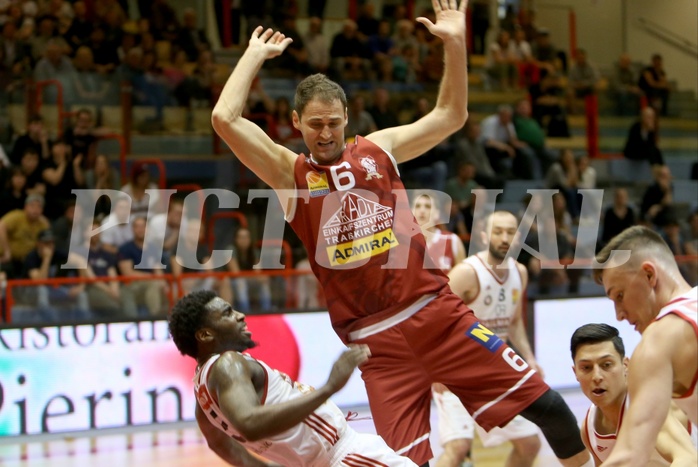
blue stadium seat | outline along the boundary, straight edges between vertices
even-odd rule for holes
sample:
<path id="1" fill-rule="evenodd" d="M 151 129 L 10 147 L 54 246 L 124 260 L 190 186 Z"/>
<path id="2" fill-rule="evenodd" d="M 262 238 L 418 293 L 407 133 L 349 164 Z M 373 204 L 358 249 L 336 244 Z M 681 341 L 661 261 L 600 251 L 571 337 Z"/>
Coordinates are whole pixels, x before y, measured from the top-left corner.
<path id="1" fill-rule="evenodd" d="M 696 160 L 691 158 L 677 157 L 671 158 L 665 158 L 665 163 L 669 168 L 671 172 L 674 179 L 686 180 L 690 179 L 692 167 Z"/>
<path id="2" fill-rule="evenodd" d="M 698 205 L 698 181 L 694 180 L 679 180 L 673 180 L 673 199 L 674 203 L 683 203 L 689 205 L 690 207 L 694 207 Z"/>
<path id="3" fill-rule="evenodd" d="M 616 182 L 643 183 L 651 183 L 653 179 L 650 164 L 646 161 L 638 161 L 626 159 L 613 159 L 609 160 L 609 171 L 612 180 Z"/>

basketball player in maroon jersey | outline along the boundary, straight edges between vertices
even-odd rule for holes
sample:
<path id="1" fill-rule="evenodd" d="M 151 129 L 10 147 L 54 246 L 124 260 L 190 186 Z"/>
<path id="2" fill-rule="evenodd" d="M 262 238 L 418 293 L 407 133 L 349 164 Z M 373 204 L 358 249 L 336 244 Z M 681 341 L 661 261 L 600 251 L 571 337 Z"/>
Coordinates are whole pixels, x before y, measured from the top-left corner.
<path id="1" fill-rule="evenodd" d="M 281 54 L 292 41 L 279 32 L 257 28 L 222 92 L 212 114 L 212 125 L 240 161 L 277 192 L 288 221 L 307 249 L 312 270 L 322 284 L 334 330 L 345 343 L 367 344 L 373 358 L 360 365 L 377 431 L 398 454 L 409 456 L 416 464 L 426 464 L 432 456 L 429 444 L 431 384 L 439 381 L 456 394 L 485 430 L 504 425 L 519 413 L 540 426 L 556 455 L 565 466 L 591 465 L 574 416 L 558 393 L 550 389 L 529 365 L 493 333 L 479 323 L 470 309 L 448 288 L 448 278 L 427 255 L 424 237 L 413 216 L 396 164 L 419 156 L 462 127 L 468 117 L 465 30 L 466 0 L 432 0 L 436 22 L 423 18 L 416 19 L 443 41 L 445 67 L 434 110 L 415 122 L 404 126 L 384 129 L 346 144 L 347 102 L 341 86 L 319 74 L 307 77 L 297 85 L 292 124 L 301 131 L 310 155 L 299 155 L 273 142 L 259 127 L 242 116 L 249 89 L 264 62 Z"/>

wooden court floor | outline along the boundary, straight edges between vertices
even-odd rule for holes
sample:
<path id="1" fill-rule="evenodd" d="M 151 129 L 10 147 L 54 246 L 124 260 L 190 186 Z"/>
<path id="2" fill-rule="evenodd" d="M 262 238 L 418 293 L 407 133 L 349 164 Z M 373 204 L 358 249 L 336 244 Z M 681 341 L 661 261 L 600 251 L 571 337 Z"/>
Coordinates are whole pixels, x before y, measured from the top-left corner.
<path id="1" fill-rule="evenodd" d="M 112 433 L 87 437 L 59 438 L 27 443 L 12 443 L 4 442 L 0 444 L 0 466 L 7 467 L 183 467 L 199 466 L 220 467 L 228 465 L 215 456 L 207 447 L 205 441 L 193 423 L 174 429 L 161 429 L 150 431 L 138 431 L 130 433 Z M 473 460 L 476 467 L 502 467 L 511 448 L 508 443 L 492 448 L 484 448 L 476 438 L 473 451 Z M 584 396 L 578 390 L 563 394 L 579 421 L 585 412 L 587 407 Z M 356 430 L 362 432 L 374 432 L 373 424 L 366 409 L 358 409 L 359 419 L 349 423 Z M 543 445 L 536 466 L 543 467 L 560 465 L 543 438 Z M 436 432 L 432 432 L 432 449 L 437 457 L 441 452 Z M 436 418 L 432 410 L 432 426 L 436 427 Z"/>

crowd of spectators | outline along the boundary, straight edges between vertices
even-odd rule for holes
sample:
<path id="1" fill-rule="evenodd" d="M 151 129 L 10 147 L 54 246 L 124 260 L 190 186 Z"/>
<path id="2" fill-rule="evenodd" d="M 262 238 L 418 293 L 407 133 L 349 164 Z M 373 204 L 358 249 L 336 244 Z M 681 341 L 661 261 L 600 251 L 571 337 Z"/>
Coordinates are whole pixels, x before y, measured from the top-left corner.
<path id="1" fill-rule="evenodd" d="M 37 287 L 37 293 L 17 297 L 36 306 L 37 314 L 29 319 L 50 319 L 54 303 L 70 303 L 76 320 L 87 316 L 112 317 L 162 316 L 170 288 L 162 274 L 189 274 L 199 270 L 183 266 L 182 255 L 204 262 L 211 256 L 200 221 L 188 218 L 181 200 L 172 199 L 165 205 L 151 189 L 158 187 L 150 164 L 133 163 L 126 181 L 96 149 L 96 141 L 107 132 L 96 124 L 97 116 L 87 107 L 76 111 L 64 134 L 51 139 L 41 117 L 32 115 L 25 130 L 0 155 L 0 278 L 52 278 L 80 276 L 96 281 L 61 287 Z M 582 199 L 577 190 L 597 187 L 597 175 L 586 154 L 549 149 L 548 138 L 570 135 L 567 115 L 578 112 L 583 97 L 600 91 L 602 76 L 581 48 L 569 58 L 555 46 L 548 31 L 537 26 L 531 11 L 506 17 L 494 43 L 486 44 L 485 35 L 476 31 L 476 51 L 486 55 L 485 79 L 495 91 L 526 90 L 530 97 L 499 106 L 494 114 L 472 115 L 462 130 L 424 155 L 398 167 L 408 187 L 445 191 L 453 200 L 450 223 L 442 227 L 457 233 L 466 243 L 476 229 L 474 188 L 505 189 L 509 180 L 528 180 L 559 191 L 553 200 L 555 238 L 540 238 L 535 224 L 525 242 L 536 250 L 542 241 L 556 241 L 562 258 L 572 259 L 577 249 L 575 231 L 580 221 Z M 70 101 L 99 102 L 110 93 L 109 79 L 128 80 L 133 84 L 135 103 L 155 107 L 155 124 L 160 124 L 165 106 L 173 104 L 187 106 L 210 101 L 216 67 L 206 34 L 199 28 L 195 10 L 185 9 L 180 18 L 166 0 L 138 3 L 137 22 L 127 7 L 131 2 L 99 1 L 91 12 L 82 1 L 0 1 L 0 84 L 11 91 L 26 77 L 60 79 Z M 375 82 L 371 92 L 354 92 L 349 95 L 347 138 L 421 119 L 433 106 L 428 93 L 403 97 L 391 83 L 437 83 L 441 76 L 443 50 L 423 26 L 406 18 L 404 8 L 395 8 L 380 21 L 368 1 L 355 20 L 346 19 L 340 32 L 331 37 L 323 33 L 322 15 L 309 17 L 307 34 L 298 33 L 292 9 L 281 8 L 271 16 L 260 10 L 260 23 L 278 28 L 295 40 L 288 54 L 271 61 L 266 76 L 297 77 L 314 72 L 327 73 L 340 81 L 357 80 Z M 640 72 L 626 53 L 621 56 L 608 86 L 621 114 L 640 115 L 629 131 L 623 153 L 626 158 L 651 164 L 654 181 L 639 198 L 632 188 L 616 187 L 612 203 L 604 211 L 599 247 L 624 227 L 642 222 L 661 231 L 677 255 L 696 254 L 697 212 L 682 220 L 672 198 L 672 175 L 657 144 L 658 115 L 666 114 L 669 88 L 659 55 Z M 275 306 L 272 290 L 275 279 L 252 271 L 261 258 L 251 231 L 242 227 L 229 237 L 234 255 L 228 264 L 212 272 L 245 273 L 229 281 L 216 276 L 181 280 L 184 291 L 212 287 L 242 310 L 270 310 Z M 274 141 L 302 153 L 304 141 L 292 121 L 292 108 L 288 96 L 268 97 L 262 80 L 254 82 L 245 114 L 264 127 Z M 578 290 L 579 277 L 562 270 L 549 271 L 539 258 L 524 258 L 533 278 L 546 285 L 539 292 Z M 104 195 L 94 200 L 96 224 L 88 225 L 71 192 L 76 188 L 121 190 L 124 194 L 112 201 Z M 71 257 L 71 232 L 80 231 L 87 257 Z M 322 291 L 314 281 L 306 281 L 312 291 L 301 293 L 303 303 L 316 303 Z M 164 248 L 149 248 L 147 231 L 161 233 Z M 695 284 L 698 273 L 690 262 L 683 271 Z M 73 270 L 56 267 L 67 262 L 84 266 Z M 640 97 L 645 96 L 650 105 L 639 112 Z M 532 205 L 525 198 L 519 210 Z"/>

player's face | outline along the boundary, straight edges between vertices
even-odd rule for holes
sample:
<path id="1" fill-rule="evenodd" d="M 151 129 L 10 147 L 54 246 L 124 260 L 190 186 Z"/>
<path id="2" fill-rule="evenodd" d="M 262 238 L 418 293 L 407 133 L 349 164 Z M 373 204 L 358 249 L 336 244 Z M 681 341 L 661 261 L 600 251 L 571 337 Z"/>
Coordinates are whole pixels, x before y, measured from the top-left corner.
<path id="1" fill-rule="evenodd" d="M 491 226 L 489 251 L 492 256 L 500 260 L 504 259 L 515 240 L 518 226 L 516 218 L 510 214 L 494 214 L 491 218 Z"/>
<path id="2" fill-rule="evenodd" d="M 654 299 L 652 301 L 653 289 L 644 266 L 640 268 L 635 268 L 622 266 L 606 269 L 602 275 L 602 282 L 608 297 L 613 301 L 617 320 L 621 321 L 625 320 L 641 334 L 653 320 L 656 314 L 652 310 Z"/>
<path id="3" fill-rule="evenodd" d="M 425 196 L 421 196 L 416 199 L 413 208 L 413 214 L 416 218 L 417 222 L 420 226 L 424 226 L 430 222 L 432 218 L 432 202 L 430 198 Z"/>
<path id="4" fill-rule="evenodd" d="M 622 359 L 616 350 L 611 341 L 582 345 L 577 350 L 573 370 L 583 392 L 588 399 L 598 407 L 605 407 L 622 402 L 627 390 L 627 374 L 628 358 Z"/>
<path id="5" fill-rule="evenodd" d="M 313 99 L 304 107 L 301 118 L 293 111 L 293 124 L 303 135 L 304 142 L 309 149 L 315 161 L 321 164 L 330 164 L 339 158 L 344 148 L 344 129 L 347 123 L 347 117 L 346 110 L 342 105 L 341 101 L 337 99 L 330 104 L 317 99 Z"/>
<path id="6" fill-rule="evenodd" d="M 256 346 L 251 337 L 251 332 L 248 330 L 244 314 L 234 310 L 230 304 L 217 296 L 206 305 L 209 311 L 208 318 L 208 324 L 214 333 L 218 343 L 227 348 L 238 351 L 243 351 Z"/>

